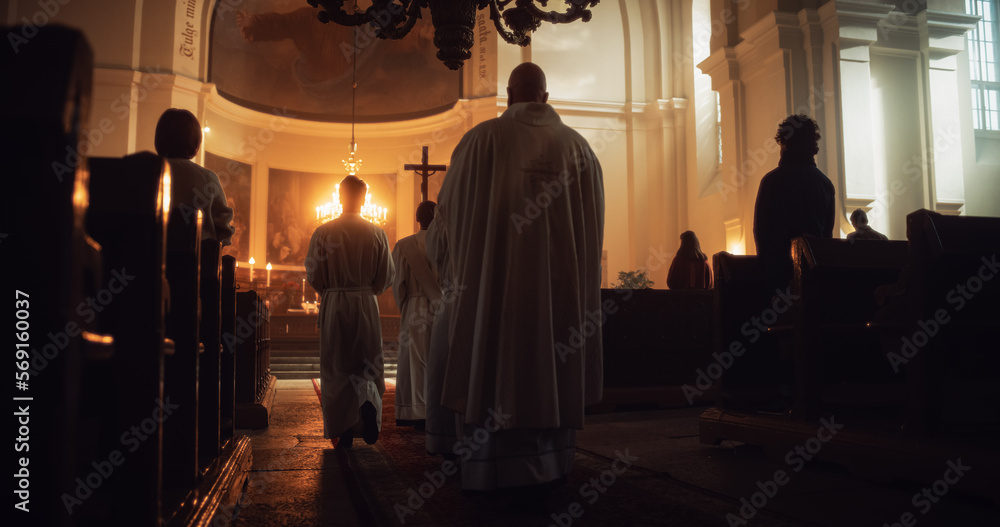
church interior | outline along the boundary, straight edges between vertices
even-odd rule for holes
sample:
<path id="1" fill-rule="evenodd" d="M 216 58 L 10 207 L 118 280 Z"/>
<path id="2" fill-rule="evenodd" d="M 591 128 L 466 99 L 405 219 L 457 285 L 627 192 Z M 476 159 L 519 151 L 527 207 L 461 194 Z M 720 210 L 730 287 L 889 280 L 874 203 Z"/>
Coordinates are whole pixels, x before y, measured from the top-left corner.
<path id="1" fill-rule="evenodd" d="M 1000 519 L 1000 286 L 996 256 L 1000 246 L 1000 0 L 373 0 L 309 2 L 305 0 L 11 0 L 0 2 L 5 34 L 3 97 L 4 219 L 0 242 L 15 334 L 14 445 L 14 522 L 45 526 L 388 525 L 997 525 Z M 390 290 L 377 296 L 386 384 L 380 440 L 334 449 L 322 430 L 318 317 L 321 294 L 307 282 L 309 240 L 315 228 L 340 214 L 340 181 L 354 173 L 368 185 L 361 216 L 382 228 L 390 245 L 421 230 L 414 216 L 421 201 L 436 201 L 463 135 L 508 109 L 507 77 L 524 61 L 544 69 L 551 108 L 589 143 L 603 170 L 605 212 L 601 272 L 603 394 L 577 433 L 574 466 L 543 511 L 519 509 L 517 495 L 465 493 L 450 459 L 427 454 L 421 429 L 392 424 L 402 316 Z M 815 164 L 835 187 L 833 237 L 792 240 L 793 273 L 787 294 L 773 294 L 759 266 L 754 224 L 761 178 L 780 164 L 777 124 L 794 113 L 811 116 L 821 130 Z M 191 111 L 203 129 L 194 162 L 216 173 L 233 214 L 231 245 L 200 237 L 203 215 L 172 210 L 170 168 L 153 143 L 158 120 L 170 107 Z M 694 231 L 710 266 L 711 287 L 668 288 L 668 272 L 686 231 Z M 320 22 L 321 12 L 404 11 L 423 13 L 400 39 L 379 39 L 373 26 Z M 514 8 L 587 15 L 528 26 L 529 43 L 510 44 Z M 886 241 L 851 240 L 857 209 Z M 449 15 L 467 25 L 450 34 Z"/>

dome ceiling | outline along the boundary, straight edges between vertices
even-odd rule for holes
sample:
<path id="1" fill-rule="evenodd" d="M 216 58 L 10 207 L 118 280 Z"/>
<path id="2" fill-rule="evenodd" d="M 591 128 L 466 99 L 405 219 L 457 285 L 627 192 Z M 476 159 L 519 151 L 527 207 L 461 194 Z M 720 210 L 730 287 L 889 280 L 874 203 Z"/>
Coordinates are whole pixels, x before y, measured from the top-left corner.
<path id="1" fill-rule="evenodd" d="M 374 38 L 367 27 L 357 27 L 358 46 L 351 46 L 355 29 L 334 24 L 323 24 L 316 18 L 319 10 L 308 6 L 304 0 L 245 0 L 245 9 L 235 10 L 220 1 L 213 18 L 211 41 L 209 80 L 215 84 L 220 95 L 238 104 L 259 111 L 318 121 L 351 122 L 352 60 L 357 56 L 357 122 L 384 122 L 411 119 L 439 113 L 452 107 L 460 97 L 461 71 L 451 71 L 438 60 L 433 42 L 434 29 L 429 20 L 423 18 L 406 38 L 396 41 Z"/>

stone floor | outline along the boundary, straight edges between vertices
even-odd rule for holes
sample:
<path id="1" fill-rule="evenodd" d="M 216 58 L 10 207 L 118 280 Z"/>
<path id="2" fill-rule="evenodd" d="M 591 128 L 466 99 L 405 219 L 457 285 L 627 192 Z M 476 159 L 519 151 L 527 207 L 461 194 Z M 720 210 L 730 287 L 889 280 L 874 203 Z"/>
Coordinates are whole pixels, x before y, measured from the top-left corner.
<path id="1" fill-rule="evenodd" d="M 743 499 L 762 501 L 761 485 L 778 491 L 766 500 L 766 510 L 794 524 L 831 526 L 958 525 L 1000 525 L 1000 510 L 996 504 L 961 493 L 961 481 L 935 502 L 918 496 L 924 485 L 903 482 L 877 483 L 854 476 L 839 466 L 810 461 L 799 473 L 785 461 L 784 452 L 767 455 L 759 448 L 726 442 L 719 446 L 702 445 L 698 439 L 698 408 L 608 413 L 588 417 L 587 428 L 577 435 L 578 449 L 611 459 L 625 449 L 638 460 L 634 464 L 655 477 L 671 479 L 697 491 L 726 500 L 731 506 L 718 512 L 720 525 L 746 525 L 739 519 Z M 269 429 L 242 432 L 252 437 L 254 468 L 236 525 L 246 526 L 295 526 L 358 525 L 366 513 L 362 500 L 351 500 L 344 473 L 328 441 L 323 439 L 319 402 L 310 380 L 279 380 Z M 784 470 L 789 479 L 782 485 L 769 485 L 778 470 Z"/>

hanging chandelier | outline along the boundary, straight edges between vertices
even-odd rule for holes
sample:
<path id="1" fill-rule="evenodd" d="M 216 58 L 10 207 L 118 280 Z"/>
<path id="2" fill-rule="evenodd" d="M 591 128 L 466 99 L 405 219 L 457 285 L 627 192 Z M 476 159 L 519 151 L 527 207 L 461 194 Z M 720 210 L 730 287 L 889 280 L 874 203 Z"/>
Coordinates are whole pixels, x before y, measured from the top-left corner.
<path id="1" fill-rule="evenodd" d="M 551 23 L 569 23 L 578 20 L 589 21 L 593 15 L 589 9 L 597 5 L 600 0 L 562 0 L 567 4 L 565 12 L 542 10 L 536 3 L 546 7 L 548 0 L 372 0 L 372 5 L 361 13 L 355 7 L 350 14 L 343 9 L 346 0 L 307 0 L 312 7 L 323 7 L 317 17 L 324 23 L 332 22 L 345 26 L 370 25 L 378 38 L 397 40 L 403 38 L 414 26 L 423 8 L 429 8 L 435 31 L 434 42 L 438 49 L 437 56 L 449 69 L 457 70 L 470 58 L 475 39 L 476 12 L 489 7 L 489 15 L 501 37 L 508 43 L 523 46 L 530 44 L 530 32 L 538 29 L 543 21 Z"/>
<path id="2" fill-rule="evenodd" d="M 345 169 L 349 175 L 354 176 L 360 171 L 362 160 L 356 158 L 357 146 L 355 134 L 355 117 L 357 82 L 356 74 L 357 54 L 357 47 L 355 44 L 354 59 L 352 63 L 352 134 L 348 159 L 342 160 Z M 317 223 L 322 224 L 339 217 L 344 212 L 339 195 L 339 184 L 336 184 L 332 196 L 332 201 L 316 207 L 317 217 Z M 367 190 L 364 203 L 361 208 L 360 215 L 368 221 L 377 225 L 382 225 L 386 222 L 388 209 L 373 203 L 369 185 L 365 184 Z M 357 28 L 353 32 L 356 45 Z M 355 11 L 357 6 L 355 1 Z"/>
<path id="3" fill-rule="evenodd" d="M 317 219 L 317 224 L 322 224 L 339 217 L 343 212 L 343 207 L 340 200 L 339 193 L 339 184 L 336 184 L 332 197 L 332 201 L 316 207 Z M 366 182 L 366 186 L 370 191 L 366 193 L 365 202 L 361 208 L 360 215 L 366 220 L 377 225 L 382 225 L 386 223 L 388 209 L 384 207 L 379 206 L 372 201 L 372 194 Z"/>

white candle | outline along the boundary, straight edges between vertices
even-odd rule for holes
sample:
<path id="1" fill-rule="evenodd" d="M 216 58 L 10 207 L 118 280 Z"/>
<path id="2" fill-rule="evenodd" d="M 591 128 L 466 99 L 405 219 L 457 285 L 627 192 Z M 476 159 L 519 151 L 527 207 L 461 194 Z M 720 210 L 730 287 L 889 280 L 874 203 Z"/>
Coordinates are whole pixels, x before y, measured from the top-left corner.
<path id="1" fill-rule="evenodd" d="M 302 302 L 305 303 L 305 290 L 306 282 L 304 278 L 302 281 Z"/>
<path id="2" fill-rule="evenodd" d="M 271 284 L 271 272 L 272 268 L 271 263 L 267 263 L 266 267 L 267 273 L 267 280 L 266 287 L 269 288 Z"/>
<path id="3" fill-rule="evenodd" d="M 250 282 L 252 283 L 254 279 L 253 275 L 254 271 L 254 266 L 255 262 L 253 257 L 250 257 L 249 261 L 250 269 Z"/>

